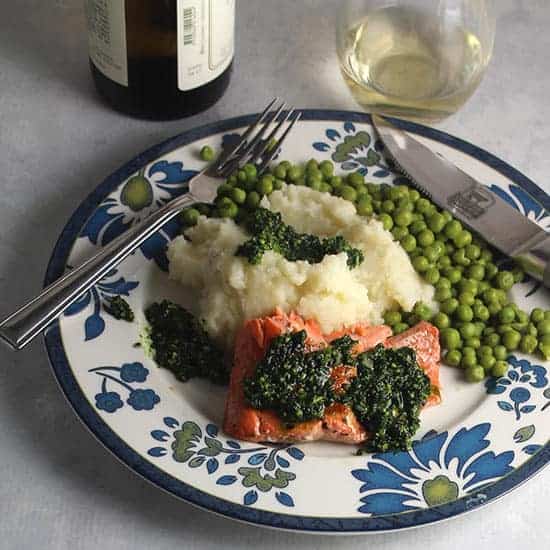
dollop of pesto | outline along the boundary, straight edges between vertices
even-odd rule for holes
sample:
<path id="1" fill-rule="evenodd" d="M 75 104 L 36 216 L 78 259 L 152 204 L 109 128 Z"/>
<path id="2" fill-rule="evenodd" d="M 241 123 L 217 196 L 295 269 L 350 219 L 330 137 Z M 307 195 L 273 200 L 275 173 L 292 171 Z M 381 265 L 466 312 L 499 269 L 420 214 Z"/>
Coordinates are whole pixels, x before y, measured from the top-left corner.
<path id="1" fill-rule="evenodd" d="M 126 300 L 120 296 L 114 296 L 109 302 L 107 309 L 108 313 L 118 320 L 123 320 L 129 322 L 134 322 L 134 314 L 130 306 Z"/>
<path id="2" fill-rule="evenodd" d="M 314 235 L 298 233 L 294 228 L 284 223 L 280 213 L 270 211 L 264 208 L 258 208 L 247 219 L 246 228 L 253 236 L 237 249 L 236 255 L 246 257 L 250 264 L 259 264 L 266 251 L 271 250 L 282 255 L 289 261 L 306 261 L 311 264 L 320 263 L 326 255 L 333 255 L 344 252 L 348 255 L 347 264 L 350 269 L 357 267 L 364 261 L 363 253 L 358 249 L 351 246 L 342 236 L 338 236 L 322 239 Z"/>
<path id="3" fill-rule="evenodd" d="M 354 342 L 348 335 L 336 340 L 326 348 L 313 351 L 307 351 L 305 331 L 283 334 L 273 340 L 264 358 L 259 362 L 253 375 L 244 382 L 245 398 L 253 408 L 273 410 L 287 426 L 307 420 L 321 419 L 327 407 L 336 401 L 349 406 L 371 436 L 364 450 L 381 452 L 403 450 L 410 448 L 413 436 L 419 425 L 419 414 L 431 391 L 430 379 L 418 365 L 415 352 L 411 348 L 387 349 L 380 345 L 369 351 L 357 355 L 351 354 Z M 332 369 L 338 365 L 356 366 L 357 374 L 341 391 L 335 392 L 331 380 Z"/>
<path id="4" fill-rule="evenodd" d="M 420 425 L 419 414 L 431 392 L 431 384 L 429 378 L 417 363 L 415 350 L 409 348 L 387 349 L 380 345 L 356 357 L 357 377 L 353 378 L 342 396 L 341 401 L 351 407 L 358 419 L 372 436 L 366 443 L 364 450 L 369 451 L 383 452 L 409 449 L 414 435 Z"/>
<path id="5" fill-rule="evenodd" d="M 165 300 L 159 303 L 154 303 L 146 310 L 145 315 L 150 327 L 148 337 L 154 358 L 158 365 L 171 371 L 179 381 L 185 382 L 194 377 L 206 378 L 217 384 L 223 385 L 228 383 L 229 375 L 225 365 L 223 352 L 210 338 L 201 321 L 197 319 L 186 309 L 169 301 Z"/>

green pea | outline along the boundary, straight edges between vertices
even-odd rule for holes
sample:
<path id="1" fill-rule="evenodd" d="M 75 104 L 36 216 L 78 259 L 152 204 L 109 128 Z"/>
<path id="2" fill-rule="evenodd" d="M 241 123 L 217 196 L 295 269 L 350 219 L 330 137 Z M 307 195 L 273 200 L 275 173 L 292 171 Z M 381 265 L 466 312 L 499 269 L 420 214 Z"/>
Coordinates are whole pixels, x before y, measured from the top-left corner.
<path id="1" fill-rule="evenodd" d="M 215 155 L 213 148 L 208 145 L 206 145 L 201 148 L 200 153 L 200 157 L 202 161 L 208 162 L 212 161 L 214 159 Z"/>
<path id="2" fill-rule="evenodd" d="M 481 341 L 478 337 L 474 336 L 465 340 L 465 345 L 474 349 L 477 351 L 481 345 Z"/>
<path id="3" fill-rule="evenodd" d="M 409 200 L 413 202 L 413 203 L 420 199 L 420 193 L 415 189 L 409 189 Z"/>
<path id="4" fill-rule="evenodd" d="M 274 190 L 278 190 L 282 189 L 286 182 L 282 179 L 276 178 L 273 183 L 273 188 Z M 321 189 L 321 191 L 331 192 L 332 188 L 327 184 L 323 183 Z"/>
<path id="5" fill-rule="evenodd" d="M 509 367 L 507 362 L 503 360 L 497 360 L 491 371 L 491 376 L 498 378 L 503 377 L 507 374 L 508 370 Z"/>
<path id="6" fill-rule="evenodd" d="M 467 371 L 474 368 L 477 368 L 477 359 L 475 355 L 471 356 L 472 355 L 465 355 L 463 352 L 463 356 L 461 362 L 461 366 L 462 368 L 467 370 Z"/>
<path id="7" fill-rule="evenodd" d="M 397 201 L 397 209 L 399 210 L 408 211 L 411 213 L 411 217 L 414 210 L 414 203 L 413 203 L 406 197 L 402 198 Z M 412 220 L 415 218 L 413 217 L 410 219 Z"/>
<path id="8" fill-rule="evenodd" d="M 462 229 L 453 239 L 454 244 L 458 248 L 463 248 L 471 244 L 472 240 L 472 235 L 469 231 Z"/>
<path id="9" fill-rule="evenodd" d="M 473 365 L 466 368 L 466 380 L 473 383 L 482 381 L 485 377 L 485 373 L 484 368 L 480 366 Z"/>
<path id="10" fill-rule="evenodd" d="M 450 325 L 450 321 L 449 316 L 442 312 L 439 312 L 433 317 L 432 322 L 439 330 L 447 329 Z"/>
<path id="11" fill-rule="evenodd" d="M 502 323 L 508 324 L 513 322 L 515 318 L 515 312 L 513 308 L 509 306 L 506 306 L 501 309 L 499 313 L 499 321 Z"/>
<path id="12" fill-rule="evenodd" d="M 479 288 L 479 284 L 477 280 L 464 278 L 459 283 L 458 287 L 461 292 L 467 292 L 471 294 L 475 297 L 478 293 Z"/>
<path id="13" fill-rule="evenodd" d="M 489 262 L 485 264 L 485 279 L 489 281 L 491 280 L 497 275 L 498 271 L 498 267 L 494 264 L 490 262 Z"/>
<path id="14" fill-rule="evenodd" d="M 197 209 L 193 208 L 188 208 L 183 210 L 180 216 L 182 223 L 187 227 L 191 227 L 197 224 L 200 213 Z"/>
<path id="15" fill-rule="evenodd" d="M 479 358 L 485 355 L 492 356 L 493 356 L 493 349 L 489 346 L 485 344 L 483 345 L 482 345 L 477 349 L 476 353 L 478 357 Z"/>
<path id="16" fill-rule="evenodd" d="M 460 339 L 460 334 L 456 329 L 452 328 L 446 328 L 441 331 L 440 335 L 442 344 L 446 349 L 451 350 L 456 349 L 460 347 L 461 337 Z"/>
<path id="17" fill-rule="evenodd" d="M 502 342 L 508 351 L 513 351 L 517 350 L 521 340 L 521 334 L 515 330 L 511 329 L 511 330 L 505 332 L 502 336 Z"/>
<path id="18" fill-rule="evenodd" d="M 493 353 L 496 359 L 499 360 L 504 360 L 508 357 L 508 352 L 505 346 L 498 344 L 500 345 L 495 345 L 493 349 Z"/>
<path id="19" fill-rule="evenodd" d="M 430 266 L 429 262 L 426 257 L 422 256 L 417 256 L 412 262 L 413 266 L 417 272 L 422 273 L 428 270 Z"/>
<path id="20" fill-rule="evenodd" d="M 473 306 L 475 300 L 474 296 L 471 292 L 466 291 L 462 292 L 458 295 L 459 304 L 464 305 Z"/>
<path id="21" fill-rule="evenodd" d="M 394 226 L 391 231 L 393 236 L 394 236 L 395 240 L 399 241 L 403 238 L 408 234 L 407 228 L 405 227 Z"/>
<path id="22" fill-rule="evenodd" d="M 347 180 L 350 185 L 354 187 L 365 184 L 364 176 L 358 172 L 354 172 L 349 174 Z"/>
<path id="23" fill-rule="evenodd" d="M 357 192 L 352 186 L 348 185 L 344 185 L 337 191 L 339 192 L 339 196 L 344 199 L 352 202 L 356 200 L 357 198 Z"/>
<path id="24" fill-rule="evenodd" d="M 400 312 L 398 311 L 393 311 L 389 310 L 391 311 L 386 311 L 384 315 L 384 322 L 388 325 L 394 325 L 401 322 L 402 320 L 402 316 Z"/>
<path id="25" fill-rule="evenodd" d="M 410 234 L 407 235 L 401 239 L 400 243 L 403 248 L 406 252 L 412 252 L 416 247 L 416 240 L 414 236 Z"/>
<path id="26" fill-rule="evenodd" d="M 240 205 L 245 203 L 247 195 L 245 190 L 242 189 L 238 187 L 234 187 L 236 188 L 233 188 L 229 196 L 236 204 Z"/>
<path id="27" fill-rule="evenodd" d="M 428 306 L 422 302 L 417 302 L 414 307 L 413 310 L 413 314 L 415 314 L 419 319 L 428 321 L 432 316 L 432 312 L 429 306 Z"/>
<path id="28" fill-rule="evenodd" d="M 238 206 L 228 197 L 222 197 L 216 200 L 216 205 L 219 213 L 221 217 L 226 218 L 233 218 L 237 215 L 238 211 Z"/>
<path id="29" fill-rule="evenodd" d="M 479 362 L 485 371 L 491 370 L 494 366 L 495 365 L 497 360 L 496 359 L 493 355 L 485 355 L 480 358 Z"/>
<path id="30" fill-rule="evenodd" d="M 387 214 L 382 214 L 378 215 L 378 220 L 383 224 L 383 228 L 388 231 L 392 229 L 394 224 L 393 223 L 393 219 Z"/>
<path id="31" fill-rule="evenodd" d="M 273 190 L 273 179 L 267 176 L 263 176 L 256 184 L 256 191 L 262 195 L 266 195 L 270 194 Z"/>
<path id="32" fill-rule="evenodd" d="M 418 241 L 421 246 L 425 247 L 430 245 L 435 241 L 435 237 L 434 233 L 430 230 L 429 229 L 425 229 L 418 233 Z"/>
<path id="33" fill-rule="evenodd" d="M 550 320 L 550 310 L 546 310 L 544 316 L 545 320 Z"/>
<path id="34" fill-rule="evenodd" d="M 469 266 L 471 263 L 471 259 L 467 258 L 463 249 L 458 249 L 460 250 L 457 250 L 453 253 L 452 258 L 455 264 L 462 266 Z"/>
<path id="35" fill-rule="evenodd" d="M 342 187 L 343 183 L 342 178 L 339 176 L 332 176 L 329 181 L 329 183 L 333 189 L 335 191 L 341 187 Z"/>
<path id="36" fill-rule="evenodd" d="M 403 209 L 399 209 L 395 211 L 394 220 L 395 224 L 401 227 L 406 227 L 412 223 L 412 214 L 409 210 Z"/>
<path id="37" fill-rule="evenodd" d="M 473 308 L 474 316 L 475 318 L 480 320 L 482 321 L 486 321 L 489 319 L 490 315 L 488 308 L 485 305 L 481 304 L 476 304 Z"/>
<path id="38" fill-rule="evenodd" d="M 297 182 L 303 175 L 303 170 L 298 166 L 291 166 L 287 171 L 287 180 L 288 180 L 293 183 Z"/>
<path id="39" fill-rule="evenodd" d="M 462 224 L 457 220 L 451 220 L 445 225 L 444 232 L 445 236 L 450 239 L 454 239 L 460 232 L 462 229 Z"/>
<path id="40" fill-rule="evenodd" d="M 444 357 L 444 362 L 448 365 L 454 367 L 458 367 L 460 364 L 462 359 L 462 355 L 460 351 L 458 350 L 451 350 L 447 351 Z"/>
<path id="41" fill-rule="evenodd" d="M 251 163 L 248 163 L 243 166 L 243 170 L 245 173 L 248 180 L 256 180 L 257 176 L 258 176 L 257 169 L 255 165 Z"/>
<path id="42" fill-rule="evenodd" d="M 410 225 L 409 230 L 411 233 L 418 237 L 420 233 L 427 229 L 427 227 L 426 223 L 422 220 L 416 220 Z"/>
<path id="43" fill-rule="evenodd" d="M 536 337 L 529 335 L 524 335 L 521 340 L 519 347 L 520 351 L 524 353 L 529 354 L 533 353 L 536 349 L 538 344 Z"/>
<path id="44" fill-rule="evenodd" d="M 481 337 L 486 326 L 484 322 L 479 321 L 475 321 L 474 324 L 476 328 L 476 337 Z"/>
<path id="45" fill-rule="evenodd" d="M 382 212 L 384 212 L 390 214 L 395 210 L 395 204 L 393 201 L 389 200 L 384 200 L 382 203 L 381 208 Z"/>
<path id="46" fill-rule="evenodd" d="M 394 334 L 400 334 L 405 331 L 408 330 L 409 326 L 407 323 L 398 323 L 394 325 L 393 325 L 392 329 Z"/>
<path id="47" fill-rule="evenodd" d="M 282 180 L 286 179 L 287 174 L 287 170 L 286 166 L 285 166 L 281 164 L 277 165 L 273 171 L 273 175 L 277 178 Z"/>
<path id="48" fill-rule="evenodd" d="M 445 269 L 451 267 L 452 263 L 451 259 L 447 256 L 441 256 L 437 262 L 437 266 L 441 269 Z"/>
<path id="49" fill-rule="evenodd" d="M 481 253 L 481 251 L 480 247 L 474 244 L 470 244 L 465 247 L 466 256 L 470 259 L 472 260 L 476 260 L 480 257 Z"/>
<path id="50" fill-rule="evenodd" d="M 372 203 L 373 205 L 373 209 L 376 214 L 377 212 L 377 214 L 381 212 L 381 201 L 374 198 L 373 199 Z"/>
<path id="51" fill-rule="evenodd" d="M 459 305 L 459 304 L 458 300 L 454 298 L 450 298 L 443 302 L 440 307 L 441 311 L 449 315 L 452 315 L 457 309 Z"/>
<path id="52" fill-rule="evenodd" d="M 424 198 L 419 198 L 415 203 L 415 211 L 421 214 L 426 214 L 432 210 L 433 206 L 430 201 Z"/>
<path id="53" fill-rule="evenodd" d="M 483 339 L 484 344 L 491 348 L 494 348 L 499 347 L 498 345 L 500 341 L 500 335 L 496 333 L 492 333 L 494 334 L 485 335 Z"/>
<path id="54" fill-rule="evenodd" d="M 459 331 L 461 336 L 465 339 L 472 338 L 475 336 L 476 330 L 474 325 L 470 322 L 465 322 L 460 326 Z"/>
<path id="55" fill-rule="evenodd" d="M 461 304 L 457 307 L 456 312 L 457 319 L 463 322 L 467 322 L 472 321 L 473 317 L 473 313 L 472 309 L 469 305 L 463 304 Z"/>
<path id="56" fill-rule="evenodd" d="M 546 344 L 539 342 L 538 347 L 538 349 L 541 353 L 545 360 L 546 360 L 550 359 L 550 344 Z"/>
<path id="57" fill-rule="evenodd" d="M 203 203 L 199 203 L 194 206 L 194 208 L 202 215 L 208 216 L 210 214 L 211 206 L 211 205 Z"/>
<path id="58" fill-rule="evenodd" d="M 462 278 L 462 273 L 457 269 L 453 267 L 445 270 L 444 273 L 445 275 L 453 285 L 458 283 Z"/>
<path id="59" fill-rule="evenodd" d="M 312 158 L 310 159 L 309 159 L 305 165 L 305 167 L 306 171 L 317 170 L 319 169 L 319 165 L 317 160 Z"/>
<path id="60" fill-rule="evenodd" d="M 248 208 L 252 210 L 258 207 L 261 200 L 259 193 L 255 191 L 252 191 L 248 193 L 245 204 Z"/>
<path id="61" fill-rule="evenodd" d="M 528 323 L 525 331 L 526 334 L 529 334 L 533 336 L 537 336 L 538 335 L 538 331 L 535 325 L 535 324 L 531 323 Z"/>
<path id="62" fill-rule="evenodd" d="M 493 257 L 493 256 L 492 252 L 488 249 L 486 248 L 482 248 L 480 256 L 480 259 L 487 263 L 492 261 Z"/>
<path id="63" fill-rule="evenodd" d="M 478 263 L 474 263 L 476 264 L 471 265 L 468 270 L 468 276 L 473 279 L 480 281 L 484 279 L 485 275 L 485 268 L 482 264 Z"/>
<path id="64" fill-rule="evenodd" d="M 450 221 L 454 220 L 453 219 L 453 216 L 449 211 L 445 210 L 444 209 L 441 213 L 441 214 L 445 220 L 445 225 Z"/>
<path id="65" fill-rule="evenodd" d="M 439 281 L 440 277 L 440 273 L 438 269 L 434 267 L 431 267 L 425 271 L 424 275 L 424 279 L 425 279 L 427 283 L 434 285 L 435 284 Z"/>
<path id="66" fill-rule="evenodd" d="M 506 291 L 511 289 L 514 283 L 514 278 L 512 273 L 508 271 L 500 271 L 496 276 L 495 282 L 498 288 Z"/>
<path id="67" fill-rule="evenodd" d="M 478 288 L 478 293 L 481 294 L 491 287 L 487 281 L 479 281 Z"/>
<path id="68" fill-rule="evenodd" d="M 550 334 L 550 321 L 549 321 L 545 319 L 545 320 L 539 322 L 536 326 L 538 335 L 541 336 L 545 335 Z"/>
<path id="69" fill-rule="evenodd" d="M 440 303 L 441 303 L 447 300 L 452 297 L 452 293 L 450 288 L 436 288 L 436 291 L 434 296 L 436 300 Z"/>
<path id="70" fill-rule="evenodd" d="M 536 324 L 544 320 L 545 316 L 544 311 L 540 308 L 534 308 L 531 313 L 530 318 L 531 322 Z"/>
<path id="71" fill-rule="evenodd" d="M 427 222 L 430 229 L 435 233 L 439 233 L 445 228 L 446 220 L 444 216 L 436 212 L 429 217 Z"/>
<path id="72" fill-rule="evenodd" d="M 320 163 L 319 168 L 324 177 L 328 179 L 329 178 L 333 175 L 334 171 L 334 165 L 331 161 L 327 160 L 325 160 Z"/>
<path id="73" fill-rule="evenodd" d="M 364 197 L 357 202 L 356 206 L 356 210 L 359 215 L 364 216 L 371 216 L 373 213 L 373 209 L 372 202 L 370 197 Z"/>
<path id="74" fill-rule="evenodd" d="M 366 184 L 366 186 L 368 190 L 371 195 L 379 190 L 379 185 L 375 183 L 371 182 L 370 182 Z"/>

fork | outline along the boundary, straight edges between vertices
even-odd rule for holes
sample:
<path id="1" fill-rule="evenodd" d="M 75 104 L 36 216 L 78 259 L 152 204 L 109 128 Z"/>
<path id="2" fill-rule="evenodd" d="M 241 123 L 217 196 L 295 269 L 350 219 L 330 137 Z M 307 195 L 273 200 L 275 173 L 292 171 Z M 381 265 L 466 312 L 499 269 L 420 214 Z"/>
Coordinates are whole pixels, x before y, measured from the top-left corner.
<path id="1" fill-rule="evenodd" d="M 119 236 L 79 266 L 67 273 L 5 319 L 0 324 L 0 338 L 16 350 L 22 349 L 36 336 L 43 331 L 69 306 L 130 254 L 167 222 L 175 217 L 182 209 L 197 203 L 212 203 L 216 197 L 218 187 L 228 176 L 248 163 L 257 164 L 258 175 L 263 173 L 280 150 L 283 142 L 302 114 L 291 108 L 285 111 L 284 101 L 272 111 L 271 110 L 278 101 L 276 97 L 243 133 L 238 142 L 223 152 L 218 159 L 189 181 L 189 192 L 170 201 L 138 224 Z"/>

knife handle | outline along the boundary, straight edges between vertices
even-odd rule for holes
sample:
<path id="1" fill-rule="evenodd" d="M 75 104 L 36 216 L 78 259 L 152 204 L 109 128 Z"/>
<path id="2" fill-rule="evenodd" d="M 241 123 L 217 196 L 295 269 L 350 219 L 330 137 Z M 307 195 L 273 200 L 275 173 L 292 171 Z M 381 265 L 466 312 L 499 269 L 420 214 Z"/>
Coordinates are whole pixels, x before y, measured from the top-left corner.
<path id="1" fill-rule="evenodd" d="M 514 258 L 525 271 L 527 273 L 536 279 L 542 282 L 546 287 L 550 289 L 550 236 L 543 231 L 537 242 L 529 246 L 527 250 L 514 256 Z"/>

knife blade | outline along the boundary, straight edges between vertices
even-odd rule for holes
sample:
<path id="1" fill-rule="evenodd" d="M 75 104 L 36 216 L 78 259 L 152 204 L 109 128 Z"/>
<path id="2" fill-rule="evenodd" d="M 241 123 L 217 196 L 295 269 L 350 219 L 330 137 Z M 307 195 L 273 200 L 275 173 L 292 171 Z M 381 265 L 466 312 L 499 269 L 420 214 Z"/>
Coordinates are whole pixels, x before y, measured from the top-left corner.
<path id="1" fill-rule="evenodd" d="M 550 235 L 489 189 L 471 176 L 460 169 L 451 162 L 378 115 L 373 115 L 372 119 L 374 127 L 397 167 L 418 189 L 439 206 L 449 211 L 458 219 L 500 251 L 517 261 L 527 272 L 550 288 Z"/>

